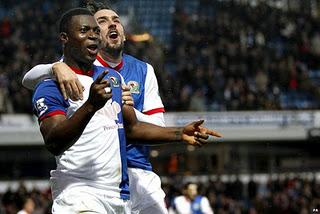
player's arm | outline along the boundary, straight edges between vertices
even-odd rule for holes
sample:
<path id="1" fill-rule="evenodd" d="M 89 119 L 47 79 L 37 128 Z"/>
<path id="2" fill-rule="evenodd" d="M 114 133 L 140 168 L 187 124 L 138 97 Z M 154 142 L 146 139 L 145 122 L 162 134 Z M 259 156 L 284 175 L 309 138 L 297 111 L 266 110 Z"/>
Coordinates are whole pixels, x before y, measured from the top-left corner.
<path id="1" fill-rule="evenodd" d="M 142 113 L 139 111 L 135 109 L 134 109 L 136 116 L 138 120 L 143 122 L 152 123 L 152 124 L 160 126 L 165 127 L 165 123 L 164 116 L 162 112 L 151 114 L 149 115 Z"/>
<path id="2" fill-rule="evenodd" d="M 135 113 L 138 120 L 144 122 L 151 123 L 160 126 L 165 126 L 164 117 L 162 112 L 151 114 L 150 115 L 142 113 L 136 109 L 134 108 Z M 123 102 L 127 105 L 134 106 L 134 101 L 132 96 L 130 92 L 130 87 L 126 86 L 128 85 L 123 84 L 122 87 L 122 98 Z"/>
<path id="3" fill-rule="evenodd" d="M 133 108 L 125 104 L 122 108 L 125 125 L 126 136 L 131 139 L 144 141 L 149 144 L 161 142 L 176 142 L 183 141 L 191 145 L 201 146 L 209 142 L 206 140 L 211 136 L 218 137 L 222 136 L 217 132 L 206 128 L 202 126 L 203 120 L 193 122 L 183 127 L 162 127 L 152 124 L 138 121 Z"/>
<path id="4" fill-rule="evenodd" d="M 65 100 L 69 97 L 73 100 L 78 100 L 83 98 L 83 87 L 78 79 L 76 74 L 71 70 L 69 66 L 62 62 L 57 62 L 52 64 L 41 64 L 34 67 L 26 73 L 22 80 L 22 84 L 29 89 L 33 90 L 38 83 L 45 79 L 51 78 L 56 80 L 58 82 L 59 86 Z"/>
<path id="5" fill-rule="evenodd" d="M 147 70 L 145 82 L 144 87 L 145 88 L 144 95 L 144 99 L 143 108 L 142 112 L 136 111 L 136 115 L 139 121 L 141 121 L 151 123 L 160 126 L 165 126 L 165 123 L 163 114 L 165 110 L 160 96 L 159 93 L 159 89 L 157 80 L 153 67 L 149 64 L 147 64 Z"/>
<path id="6" fill-rule="evenodd" d="M 145 89 L 144 94 L 143 113 L 134 108 L 135 112 L 135 113 L 138 120 L 140 121 L 149 123 L 163 127 L 165 127 L 164 114 L 163 116 L 164 109 L 161 98 L 160 99 L 157 80 L 152 66 L 148 64 L 147 65 L 147 71 L 145 83 L 144 87 Z M 157 143 L 167 143 L 169 142 L 165 142 L 162 141 Z"/>
<path id="7" fill-rule="evenodd" d="M 45 79 L 53 78 L 52 77 L 51 72 L 52 74 L 52 69 L 51 69 L 53 64 L 39 64 L 34 67 L 25 74 L 22 80 L 22 85 L 31 90 L 33 90 L 36 86 L 37 84 Z"/>
<path id="8" fill-rule="evenodd" d="M 177 197 L 179 196 L 175 196 L 172 200 L 171 206 L 170 206 L 168 210 L 168 214 L 177 214 Z"/>
<path id="9" fill-rule="evenodd" d="M 209 201 L 207 197 L 203 196 L 201 200 L 201 211 L 204 213 L 208 214 L 212 214 L 214 213 L 210 205 Z"/>
<path id="10" fill-rule="evenodd" d="M 56 155 L 60 155 L 75 143 L 79 138 L 95 112 L 104 106 L 108 99 L 112 98 L 112 93 L 106 93 L 105 88 L 111 86 L 107 80 L 102 80 L 106 73 L 107 72 L 103 72 L 91 85 L 89 97 L 87 101 L 69 118 L 64 115 L 57 115 L 46 118 L 40 123 L 40 129 L 44 139 L 46 147 L 52 154 Z"/>

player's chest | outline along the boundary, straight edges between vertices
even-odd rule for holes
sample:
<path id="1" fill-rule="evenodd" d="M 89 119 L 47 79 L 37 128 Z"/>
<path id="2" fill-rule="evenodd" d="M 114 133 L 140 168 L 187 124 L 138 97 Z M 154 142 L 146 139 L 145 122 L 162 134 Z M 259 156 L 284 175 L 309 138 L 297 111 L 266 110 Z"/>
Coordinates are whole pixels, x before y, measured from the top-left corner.
<path id="1" fill-rule="evenodd" d="M 145 77 L 142 73 L 136 72 L 138 73 L 128 72 L 122 72 L 123 77 L 126 83 L 130 88 L 130 91 L 134 101 L 138 101 L 144 96 L 145 88 L 144 89 L 145 83 Z"/>
<path id="2" fill-rule="evenodd" d="M 121 111 L 121 100 L 122 102 L 121 93 L 122 95 L 120 82 L 115 80 L 111 78 L 110 77 L 110 81 L 112 79 L 113 83 L 111 83 L 112 89 L 112 98 L 110 98 L 102 108 L 97 111 L 94 117 L 104 117 L 109 119 L 113 121 L 117 121 L 119 118 L 118 119 L 119 114 Z M 68 109 L 67 114 L 69 116 L 73 115 L 88 99 L 90 95 L 90 89 L 91 85 L 93 82 L 93 80 L 88 78 L 79 78 L 80 81 L 84 88 L 83 89 L 83 100 L 78 100 L 76 101 L 69 99 L 69 105 L 70 105 Z"/>

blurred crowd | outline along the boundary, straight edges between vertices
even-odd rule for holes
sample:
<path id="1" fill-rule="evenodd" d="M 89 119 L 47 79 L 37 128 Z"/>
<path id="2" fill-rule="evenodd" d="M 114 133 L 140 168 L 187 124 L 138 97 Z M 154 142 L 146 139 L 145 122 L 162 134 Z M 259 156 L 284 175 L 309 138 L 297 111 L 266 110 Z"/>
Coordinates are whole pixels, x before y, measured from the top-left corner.
<path id="1" fill-rule="evenodd" d="M 155 68 L 159 83 L 161 96 L 168 111 L 200 111 L 245 110 L 315 109 L 320 107 L 319 99 L 320 95 L 319 81 L 320 75 L 318 58 L 320 54 L 320 38 L 319 19 L 301 11 L 285 11 L 271 7 L 263 3 L 253 6 L 246 4 L 239 4 L 234 1 L 213 1 L 199 0 L 198 9 L 190 13 L 185 11 L 183 1 L 177 1 L 172 14 L 172 35 L 170 44 L 159 44 L 157 40 L 135 43 L 129 40 L 127 44 L 127 52 L 152 64 Z M 47 63 L 57 60 L 61 53 L 61 47 L 57 38 L 57 22 L 60 14 L 68 8 L 79 5 L 81 1 L 48 1 L 32 0 L 28 1 L 14 0 L 0 3 L 0 112 L 31 113 L 31 92 L 21 86 L 22 75 L 33 66 L 40 63 Z"/>
<path id="2" fill-rule="evenodd" d="M 225 110 L 262 110 L 285 109 L 310 109 L 319 107 L 319 88 L 310 76 L 310 72 L 319 70 L 320 39 L 319 20 L 301 12 L 286 12 L 261 3 L 254 7 L 235 3 L 235 1 L 200 1 L 198 11 L 191 14 L 187 13 L 177 5 L 176 11 L 173 17 L 173 27 L 171 48 L 165 60 L 168 66 L 164 77 L 158 74 L 162 81 L 160 85 L 163 90 L 172 89 L 170 96 L 163 96 L 167 107 L 171 109 L 198 111 Z"/>
<path id="3" fill-rule="evenodd" d="M 48 63 L 58 59 L 61 53 L 61 49 L 58 42 L 57 26 L 57 22 L 61 13 L 71 6 L 67 3 L 62 4 L 61 0 L 53 1 L 44 1 L 34 0 L 26 1 L 15 0 L 11 1 L 4 1 L 0 3 L 0 112 L 17 113 L 27 113 L 32 114 L 31 97 L 31 92 L 22 86 L 21 82 L 23 74 L 33 66 L 40 63 Z"/>
<path id="4" fill-rule="evenodd" d="M 50 188 L 44 190 L 40 190 L 35 188 L 31 190 L 28 190 L 22 181 L 16 191 L 9 189 L 5 192 L 0 195 L 1 200 L 0 211 L 1 214 L 16 214 L 20 211 L 25 210 L 29 214 L 51 214 L 51 208 L 52 200 Z"/>
<path id="5" fill-rule="evenodd" d="M 318 213 L 314 210 L 320 210 L 320 185 L 319 181 L 295 177 L 293 178 L 269 180 L 268 182 L 258 182 L 251 180 L 246 184 L 238 179 L 231 181 L 212 180 L 204 183 L 198 183 L 199 189 L 199 194 L 207 197 L 215 214 L 267 214 L 299 214 Z M 18 210 L 22 209 L 23 203 L 23 198 L 30 198 L 34 203 L 34 210 L 31 214 L 46 214 L 50 213 L 51 201 L 50 190 L 39 190 L 35 189 L 28 191 L 22 183 L 16 192 L 10 190 L 0 195 L 1 202 L 0 213 L 9 214 L 15 214 Z M 166 202 L 169 209 L 175 197 L 182 194 L 182 177 L 177 177 L 167 182 L 163 183 L 163 187 L 166 193 Z"/>
<path id="6" fill-rule="evenodd" d="M 246 184 L 237 179 L 233 181 L 224 182 L 218 179 L 204 183 L 199 183 L 199 193 L 209 199 L 210 204 L 213 209 L 215 214 L 238 214 L 242 213 L 255 214 L 262 214 L 267 213 L 278 214 L 305 214 L 312 213 L 312 209 L 320 209 L 320 184 L 318 181 L 298 178 L 290 178 L 282 180 L 278 179 L 274 180 L 270 179 L 267 183 L 257 182 L 251 180 Z M 165 187 L 167 194 L 167 203 L 169 207 L 174 197 L 180 194 L 181 188 L 181 180 L 166 186 Z"/>

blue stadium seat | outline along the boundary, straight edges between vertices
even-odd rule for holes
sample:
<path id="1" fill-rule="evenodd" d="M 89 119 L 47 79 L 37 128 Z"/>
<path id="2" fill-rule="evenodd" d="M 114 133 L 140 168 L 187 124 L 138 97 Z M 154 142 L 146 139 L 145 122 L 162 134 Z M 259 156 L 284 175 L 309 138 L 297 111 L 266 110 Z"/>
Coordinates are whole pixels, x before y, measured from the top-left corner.
<path id="1" fill-rule="evenodd" d="M 176 1 L 174 0 L 151 1 L 147 0 L 139 0 L 135 1 L 121 0 L 123 1 L 118 1 L 116 5 L 119 13 L 127 13 L 126 8 L 130 7 L 128 6 L 134 7 L 135 17 L 139 17 L 137 21 L 147 30 L 151 32 L 160 42 L 168 43 L 171 33 L 171 24 L 172 16 L 170 8 L 174 7 Z M 187 5 L 192 5 L 187 7 L 195 8 L 194 7 L 196 1 L 192 0 L 193 1 L 188 1 Z"/>

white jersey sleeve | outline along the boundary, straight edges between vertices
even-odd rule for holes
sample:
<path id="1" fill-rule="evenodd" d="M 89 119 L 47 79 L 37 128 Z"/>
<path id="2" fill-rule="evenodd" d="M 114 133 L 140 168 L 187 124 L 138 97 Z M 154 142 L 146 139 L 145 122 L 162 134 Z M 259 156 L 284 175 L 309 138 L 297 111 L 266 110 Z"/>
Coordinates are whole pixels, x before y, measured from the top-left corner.
<path id="1" fill-rule="evenodd" d="M 53 64 L 39 64 L 34 67 L 25 74 L 22 81 L 23 86 L 24 86 L 29 89 L 33 90 L 39 82 L 45 79 L 53 78 L 52 72 L 52 68 Z"/>
<path id="2" fill-rule="evenodd" d="M 210 205 L 209 201 L 207 197 L 203 196 L 201 200 L 201 211 L 206 214 L 212 214 L 214 213 Z"/>
<path id="3" fill-rule="evenodd" d="M 160 97 L 159 93 L 159 89 L 157 80 L 153 67 L 149 64 L 147 64 L 147 71 L 145 83 L 144 103 L 143 108 L 143 113 L 149 115 L 156 113 L 163 113 L 164 111 L 164 106 Z"/>
<path id="4" fill-rule="evenodd" d="M 136 115 L 137 119 L 140 121 L 149 123 L 160 126 L 165 127 L 165 122 L 163 113 L 161 112 L 149 115 L 144 114 L 139 111 L 135 109 L 134 108 Z"/>

